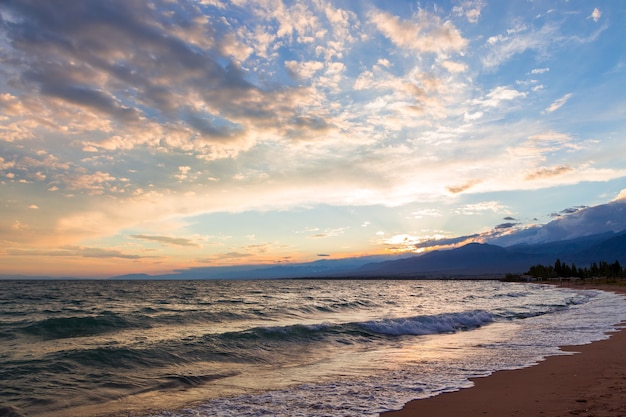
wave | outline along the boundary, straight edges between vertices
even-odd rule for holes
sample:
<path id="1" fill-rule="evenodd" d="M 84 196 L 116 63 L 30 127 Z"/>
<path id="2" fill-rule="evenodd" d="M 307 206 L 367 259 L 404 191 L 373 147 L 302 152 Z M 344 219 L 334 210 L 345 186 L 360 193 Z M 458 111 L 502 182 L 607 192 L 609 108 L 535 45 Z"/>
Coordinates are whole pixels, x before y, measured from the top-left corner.
<path id="1" fill-rule="evenodd" d="M 13 407 L 7 406 L 0 406 L 0 417 L 24 417 L 24 415 L 20 411 Z"/>
<path id="2" fill-rule="evenodd" d="M 155 313 L 143 308 L 141 312 L 131 312 L 123 315 L 107 312 L 96 315 L 86 315 L 63 317 L 53 317 L 34 322 L 23 322 L 18 325 L 13 324 L 13 329 L 7 332 L 0 331 L 0 340 L 15 337 L 15 331 L 42 338 L 46 340 L 85 337 L 94 336 L 131 329 L 149 329 L 163 325 L 180 325 L 192 323 L 210 323 L 229 322 L 257 318 L 257 316 L 232 312 L 177 311 L 159 312 Z"/>
<path id="3" fill-rule="evenodd" d="M 458 331 L 471 330 L 493 322 L 493 316 L 487 312 L 482 310 L 472 310 L 474 311 L 451 313 L 446 313 L 429 316 L 419 316 L 407 318 L 399 318 L 379 320 L 362 323 L 360 326 L 368 330 L 379 334 L 396 336 L 409 335 L 422 335 L 452 333 Z"/>
<path id="4" fill-rule="evenodd" d="M 285 313 L 304 314 L 327 313 L 340 313 L 343 311 L 352 311 L 377 307 L 377 304 L 368 300 L 355 300 L 351 301 L 345 300 L 328 300 L 324 303 L 311 305 L 304 305 L 290 309 L 285 311 Z"/>
<path id="5" fill-rule="evenodd" d="M 106 313 L 95 316 L 85 316 L 63 317 L 50 318 L 39 321 L 24 327 L 22 331 L 31 335 L 39 336 L 45 339 L 54 339 L 91 336 L 112 332 L 137 326 L 137 323 L 132 323 L 123 317 L 112 313 Z M 140 327 L 146 328 L 146 325 Z"/>
<path id="6" fill-rule="evenodd" d="M 473 310 L 468 312 L 448 313 L 433 315 L 425 315 L 403 318 L 391 318 L 387 319 L 339 324 L 330 324 L 326 323 L 311 325 L 296 325 L 280 327 L 260 327 L 238 332 L 229 332 L 217 336 L 224 340 L 249 340 L 294 341 L 305 340 L 309 341 L 320 340 L 332 336 L 347 336 L 368 338 L 386 336 L 419 335 L 450 333 L 474 329 L 493 322 L 493 316 L 484 310 Z"/>

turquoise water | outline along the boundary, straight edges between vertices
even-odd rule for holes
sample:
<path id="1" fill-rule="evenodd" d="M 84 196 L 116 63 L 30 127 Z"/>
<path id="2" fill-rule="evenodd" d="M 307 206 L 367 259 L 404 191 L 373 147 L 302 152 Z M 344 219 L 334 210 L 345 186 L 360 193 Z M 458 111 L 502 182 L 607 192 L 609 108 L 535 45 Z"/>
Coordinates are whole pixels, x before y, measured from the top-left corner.
<path id="1" fill-rule="evenodd" d="M 93 416 L 98 415 L 185 416 L 375 416 L 382 411 L 400 408 L 406 401 L 468 386 L 468 377 L 488 374 L 496 370 L 528 366 L 548 355 L 561 354 L 557 346 L 583 344 L 606 337 L 604 333 L 626 318 L 626 303 L 621 296 L 597 291 L 572 291 L 546 286 L 485 281 L 350 281 L 282 280 L 260 281 L 0 281 L 0 403 L 28 416 Z"/>

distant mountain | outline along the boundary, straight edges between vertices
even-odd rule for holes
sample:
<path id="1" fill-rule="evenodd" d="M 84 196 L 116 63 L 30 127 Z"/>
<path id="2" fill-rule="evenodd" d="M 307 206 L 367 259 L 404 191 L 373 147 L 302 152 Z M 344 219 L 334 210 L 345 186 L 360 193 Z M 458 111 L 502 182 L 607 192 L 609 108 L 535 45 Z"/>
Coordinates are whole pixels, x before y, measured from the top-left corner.
<path id="1" fill-rule="evenodd" d="M 572 256 L 572 257 L 578 265 L 587 265 L 591 263 L 603 260 L 609 262 L 613 262 L 617 260 L 622 264 L 626 264 L 626 232 L 615 236 L 590 247 L 580 251 Z M 563 259 L 567 259 L 567 257 L 563 255 Z"/>
<path id="2" fill-rule="evenodd" d="M 626 231 L 619 233 L 608 232 L 561 241 L 538 244 L 522 244 L 506 247 L 489 244 L 473 243 L 454 249 L 434 251 L 418 255 L 391 256 L 375 256 L 334 260 L 326 259 L 300 264 L 284 264 L 271 266 L 249 265 L 238 267 L 195 268 L 171 274 L 158 275 L 134 274 L 115 277 L 112 279 L 130 279 L 134 280 L 149 279 L 250 279 L 309 278 L 400 278 L 416 277 L 431 278 L 455 276 L 471 277 L 502 276 L 507 273 L 524 273 L 533 265 L 540 264 L 551 265 L 558 259 L 569 264 L 574 263 L 579 267 L 587 266 L 594 262 L 602 261 L 613 262 L 617 260 L 626 266 Z"/>
<path id="3" fill-rule="evenodd" d="M 577 253 L 616 236 L 615 232 L 605 232 L 607 233 L 602 233 L 560 241 L 554 241 L 546 243 L 534 244 L 519 244 L 507 247 L 508 250 L 527 254 L 531 255 L 542 254 L 549 256 L 562 256 L 565 254 L 572 254 Z"/>
<path id="4" fill-rule="evenodd" d="M 313 262 L 288 264 L 268 265 L 251 265 L 195 268 L 179 270 L 174 273 L 157 275 L 132 274 L 113 277 L 110 279 L 127 279 L 136 280 L 147 279 L 174 280 L 197 279 L 265 279 L 298 278 L 306 277 L 310 278 L 348 275 L 365 264 L 389 260 L 398 260 L 411 255 L 404 254 L 402 255 L 376 255 L 360 257 L 337 259 L 321 259 Z"/>
<path id="5" fill-rule="evenodd" d="M 418 255 L 373 256 L 342 259 L 322 259 L 313 262 L 294 264 L 258 265 L 194 268 L 179 270 L 172 274 L 154 275 L 137 274 L 121 276 L 113 279 L 255 279 L 288 278 L 405 277 L 472 276 L 501 275 L 527 272 L 531 265 L 539 264 L 550 265 L 557 259 L 569 264 L 573 262 L 579 267 L 600 261 L 613 262 L 617 260 L 626 266 L 626 199 L 592 207 L 565 209 L 560 217 L 543 226 L 538 226 L 495 238 L 485 243 L 472 243 L 456 249 L 433 251 Z"/>
<path id="6" fill-rule="evenodd" d="M 459 275 L 467 276 L 490 275 L 501 275 L 507 273 L 524 273 L 534 264 L 552 265 L 556 259 L 579 266 L 587 266 L 594 262 L 605 260 L 611 263 L 618 259 L 622 264 L 626 263 L 626 232 L 618 233 L 605 233 L 546 244 L 503 247 L 487 244 L 472 243 L 455 249 L 430 252 L 422 255 L 417 255 L 406 259 L 368 264 L 352 272 L 356 276 L 424 276 Z"/>
<path id="7" fill-rule="evenodd" d="M 354 273 L 358 275 L 392 276 L 413 275 L 431 276 L 436 275 L 487 275 L 526 270 L 532 263 L 528 255 L 511 251 L 502 247 L 486 244 L 472 243 L 456 249 L 435 251 L 401 260 L 366 265 Z"/>

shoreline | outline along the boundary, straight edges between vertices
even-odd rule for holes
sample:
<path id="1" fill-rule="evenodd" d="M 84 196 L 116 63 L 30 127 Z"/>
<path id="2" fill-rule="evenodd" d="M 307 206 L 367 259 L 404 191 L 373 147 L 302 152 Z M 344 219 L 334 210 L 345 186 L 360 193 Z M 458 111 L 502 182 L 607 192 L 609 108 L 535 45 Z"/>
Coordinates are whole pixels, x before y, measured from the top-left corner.
<path id="1" fill-rule="evenodd" d="M 462 416 L 466 417 L 503 416 L 531 416 L 562 417 L 575 415 L 599 417 L 626 417 L 626 333 L 626 322 L 616 323 L 617 331 L 608 333 L 610 338 L 579 346 L 562 346 L 561 350 L 574 353 L 570 355 L 551 356 L 536 365 L 526 368 L 498 371 L 486 377 L 472 378 L 473 387 L 424 399 L 411 400 L 400 410 L 381 413 L 379 417 Z M 563 283 L 555 285 L 565 288 L 596 289 L 621 294 L 626 298 L 626 286 L 606 284 L 576 285 Z"/>

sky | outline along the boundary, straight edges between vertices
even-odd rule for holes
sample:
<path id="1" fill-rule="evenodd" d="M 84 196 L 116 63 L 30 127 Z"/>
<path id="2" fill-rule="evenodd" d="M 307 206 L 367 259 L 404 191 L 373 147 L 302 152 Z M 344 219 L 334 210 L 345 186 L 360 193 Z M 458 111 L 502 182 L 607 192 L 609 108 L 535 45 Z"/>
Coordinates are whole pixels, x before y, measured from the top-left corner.
<path id="1" fill-rule="evenodd" d="M 166 273 L 177 269 L 244 264 L 271 264 L 422 251 L 489 239 L 552 220 L 569 208 L 601 204 L 625 196 L 626 182 L 626 3 L 619 1 L 510 1 L 480 0 L 439 1 L 127 0 L 5 0 L 0 5 L 0 274 L 103 277 L 128 273 Z"/>

